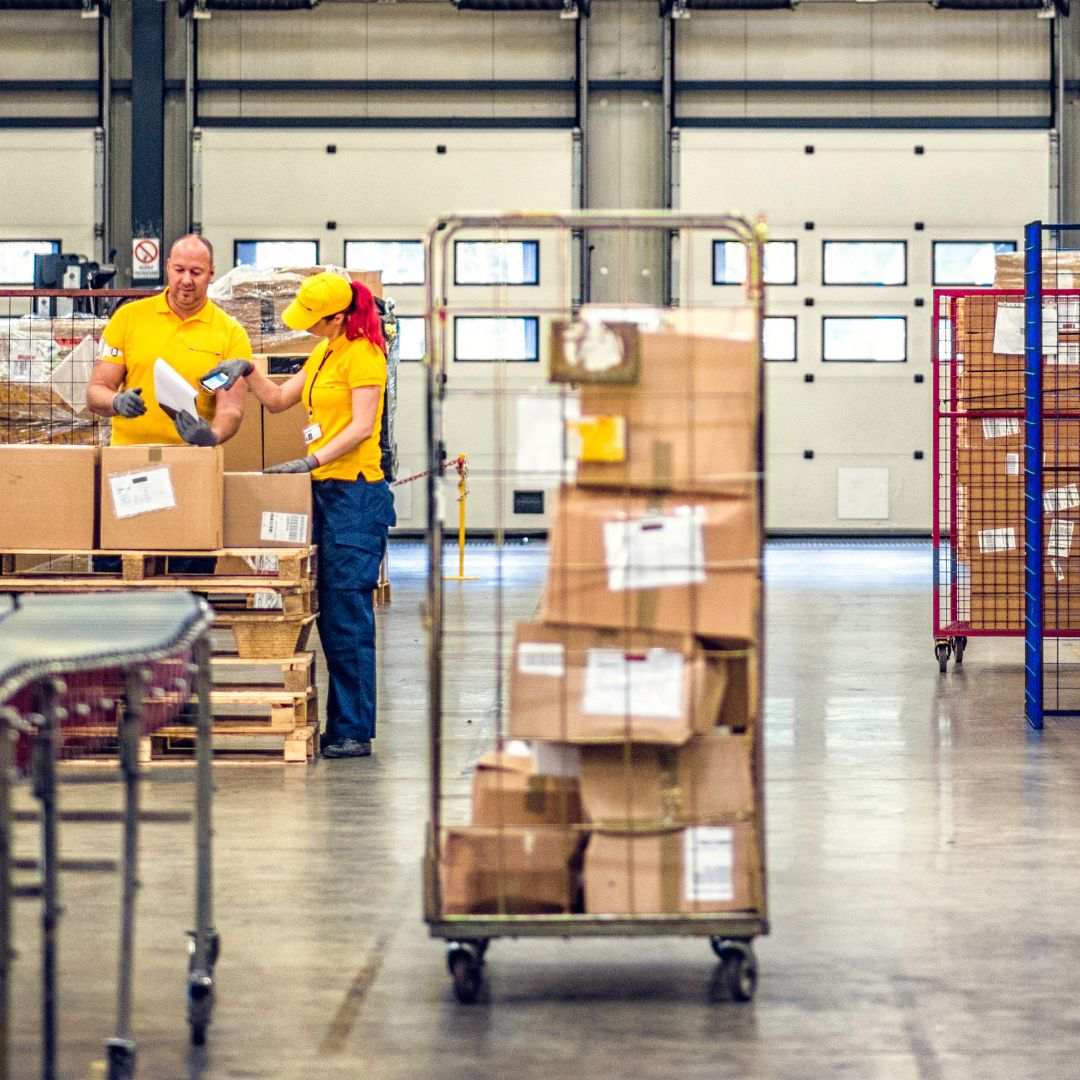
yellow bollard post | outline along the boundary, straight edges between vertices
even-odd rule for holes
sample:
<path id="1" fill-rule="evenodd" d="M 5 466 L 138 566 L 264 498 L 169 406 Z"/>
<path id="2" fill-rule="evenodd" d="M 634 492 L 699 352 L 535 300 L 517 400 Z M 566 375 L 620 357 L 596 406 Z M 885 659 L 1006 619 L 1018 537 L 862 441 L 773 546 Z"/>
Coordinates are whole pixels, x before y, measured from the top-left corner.
<path id="1" fill-rule="evenodd" d="M 459 515 L 458 544 L 458 574 L 453 576 L 449 575 L 445 576 L 443 580 L 454 581 L 476 581 L 478 577 L 465 577 L 464 570 L 466 526 L 466 506 L 468 490 L 467 478 L 468 472 L 467 455 L 462 454 L 454 461 L 459 477 L 458 491 Z"/>

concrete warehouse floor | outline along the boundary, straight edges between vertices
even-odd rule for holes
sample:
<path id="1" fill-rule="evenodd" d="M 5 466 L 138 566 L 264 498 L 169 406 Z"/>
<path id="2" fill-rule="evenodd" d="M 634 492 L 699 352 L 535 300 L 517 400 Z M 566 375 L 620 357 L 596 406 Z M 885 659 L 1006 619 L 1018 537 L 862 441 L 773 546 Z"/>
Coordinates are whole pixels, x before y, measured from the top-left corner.
<path id="1" fill-rule="evenodd" d="M 1041 738 L 1027 734 L 1023 718 L 1020 642 L 974 638 L 962 668 L 940 677 L 932 652 L 928 543 L 780 544 L 768 550 L 767 797 L 772 935 L 757 941 L 761 985 L 752 1005 L 713 1001 L 709 989 L 716 962 L 704 939 L 496 941 L 488 953 L 489 992 L 475 1007 L 455 1003 L 440 942 L 429 939 L 421 917 L 419 864 L 427 804 L 424 634 L 418 608 L 425 587 L 424 549 L 407 543 L 391 549 L 392 605 L 380 610 L 381 721 L 375 757 L 365 761 L 223 765 L 216 770 L 216 911 L 223 942 L 214 1018 L 205 1049 L 189 1049 L 185 1019 L 186 931 L 191 924 L 193 861 L 190 826 L 145 826 L 135 974 L 139 1077 L 376 1080 L 494 1078 L 830 1078 L 947 1080 L 1075 1076 L 1080 1037 L 1074 994 L 1080 899 L 1080 736 L 1070 721 L 1051 721 Z M 502 619 L 531 616 L 542 584 L 546 549 L 533 545 L 470 548 L 466 570 L 482 580 L 447 585 L 448 627 L 481 632 L 448 640 L 448 802 L 465 812 L 471 763 L 491 739 L 495 667 L 482 632 L 497 614 L 494 578 L 501 576 Z M 64 881 L 60 1004 L 63 1078 L 92 1077 L 113 1022 L 118 879 L 67 876 Z M 14 1001 L 15 1077 L 37 1077 L 37 904 L 23 901 L 17 911 Z M 189 806 L 192 793 L 187 767 L 155 766 L 145 789 L 149 807 Z M 65 824 L 61 832 L 67 853 L 115 851 L 118 829 Z M 117 789 L 62 791 L 66 805 L 111 805 Z M 33 851 L 33 835 L 21 825 L 19 851 Z"/>

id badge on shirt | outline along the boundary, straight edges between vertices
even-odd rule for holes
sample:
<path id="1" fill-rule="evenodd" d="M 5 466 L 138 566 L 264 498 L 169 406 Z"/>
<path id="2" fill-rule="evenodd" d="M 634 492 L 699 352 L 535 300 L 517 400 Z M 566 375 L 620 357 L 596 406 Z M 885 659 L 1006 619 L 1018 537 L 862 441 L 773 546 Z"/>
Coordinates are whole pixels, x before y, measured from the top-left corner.
<path id="1" fill-rule="evenodd" d="M 309 445 L 322 437 L 321 423 L 315 422 L 303 429 L 303 436 L 305 445 Z"/>

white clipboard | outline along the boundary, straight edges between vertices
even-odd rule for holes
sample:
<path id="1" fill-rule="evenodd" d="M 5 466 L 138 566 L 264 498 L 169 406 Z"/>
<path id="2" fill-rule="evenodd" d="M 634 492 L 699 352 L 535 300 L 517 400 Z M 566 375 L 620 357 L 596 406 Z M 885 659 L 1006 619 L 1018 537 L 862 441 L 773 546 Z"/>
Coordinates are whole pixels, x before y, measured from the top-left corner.
<path id="1" fill-rule="evenodd" d="M 196 397 L 197 390 L 163 359 L 158 357 L 154 365 L 155 397 L 160 407 L 172 418 L 181 411 L 186 411 L 193 416 L 197 416 Z"/>

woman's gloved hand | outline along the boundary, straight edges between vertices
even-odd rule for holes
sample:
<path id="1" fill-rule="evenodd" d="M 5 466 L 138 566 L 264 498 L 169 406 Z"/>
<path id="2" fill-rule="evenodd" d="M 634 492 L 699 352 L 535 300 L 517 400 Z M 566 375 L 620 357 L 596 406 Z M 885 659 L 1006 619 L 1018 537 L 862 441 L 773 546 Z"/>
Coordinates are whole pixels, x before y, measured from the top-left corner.
<path id="1" fill-rule="evenodd" d="M 142 391 L 141 386 L 118 393 L 112 400 L 112 409 L 115 414 L 126 418 L 133 419 L 143 415 L 147 412 L 147 406 L 141 397 Z"/>
<path id="2" fill-rule="evenodd" d="M 263 473 L 303 473 L 312 471 L 320 465 L 319 460 L 313 455 L 309 455 L 305 458 L 292 460 L 264 469 Z"/>
<path id="3" fill-rule="evenodd" d="M 216 375 L 224 375 L 228 378 L 218 389 L 228 390 L 241 378 L 251 374 L 254 370 L 254 364 L 248 359 L 228 359 L 220 362 L 202 376 L 199 381 L 204 382 Z"/>
<path id="4" fill-rule="evenodd" d="M 196 446 L 209 447 L 217 445 L 217 437 L 206 420 L 200 417 L 196 417 L 185 410 L 181 410 L 177 415 L 174 421 L 177 432 L 186 443 Z"/>

